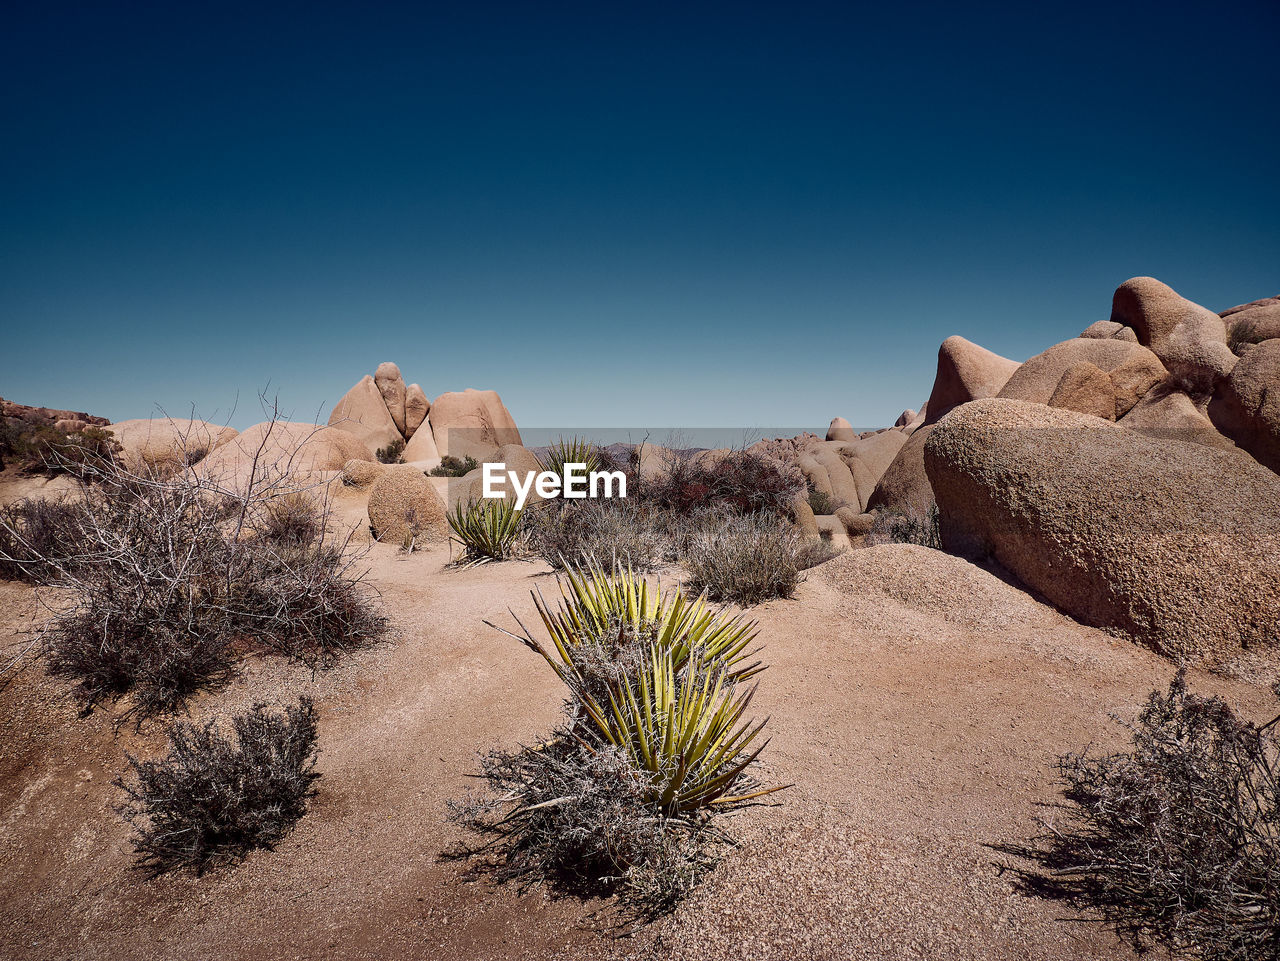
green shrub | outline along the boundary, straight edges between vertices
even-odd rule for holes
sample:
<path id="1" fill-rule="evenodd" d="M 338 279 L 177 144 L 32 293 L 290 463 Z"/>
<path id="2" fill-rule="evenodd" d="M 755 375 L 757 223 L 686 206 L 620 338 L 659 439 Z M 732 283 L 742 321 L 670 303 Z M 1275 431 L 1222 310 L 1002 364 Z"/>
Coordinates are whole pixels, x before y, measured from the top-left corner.
<path id="1" fill-rule="evenodd" d="M 665 560 L 674 557 L 673 517 L 635 498 L 587 499 L 578 500 L 556 499 L 537 504 L 526 511 L 530 549 L 554 568 L 561 569 L 567 564 L 582 565 L 597 561 L 603 565 L 615 560 L 635 570 L 650 570 Z"/>
<path id="2" fill-rule="evenodd" d="M 514 555 L 521 530 L 522 511 L 516 510 L 512 498 L 482 499 L 463 504 L 459 502 L 446 517 L 455 541 L 463 547 L 465 563 L 475 564 L 504 560 Z"/>
<path id="3" fill-rule="evenodd" d="M 810 489 L 808 496 L 808 502 L 814 514 L 821 516 L 834 514 L 840 505 L 833 497 L 815 489 Z"/>
<path id="4" fill-rule="evenodd" d="M 597 446 L 586 440 L 575 437 L 567 441 L 562 438 L 558 439 L 556 443 L 549 446 L 545 454 L 537 458 L 543 471 L 549 471 L 563 477 L 565 464 L 573 463 L 585 465 L 585 473 L 600 470 L 602 462 L 601 453 Z"/>
<path id="5" fill-rule="evenodd" d="M 398 464 L 403 463 L 403 452 L 406 446 L 404 441 L 400 439 L 395 439 L 389 443 L 386 447 L 379 448 L 375 453 L 376 458 L 380 463 L 387 464 Z"/>
<path id="6" fill-rule="evenodd" d="M 115 782 L 129 797 L 119 812 L 135 829 L 133 840 L 138 863 L 154 874 L 185 867 L 201 872 L 218 863 L 236 860 L 254 848 L 271 848 L 306 811 L 308 799 L 315 794 L 316 718 L 311 700 L 304 697 L 281 713 L 270 712 L 262 703 L 230 720 L 234 739 L 220 732 L 212 720 L 203 727 L 179 721 L 168 728 L 169 753 L 161 760 L 141 761 L 128 754 L 129 775 Z"/>
<path id="7" fill-rule="evenodd" d="M 461 477 L 476 469 L 481 465 L 474 458 L 469 455 L 462 459 L 447 455 L 442 458 L 441 464 L 429 471 L 430 476 Z"/>

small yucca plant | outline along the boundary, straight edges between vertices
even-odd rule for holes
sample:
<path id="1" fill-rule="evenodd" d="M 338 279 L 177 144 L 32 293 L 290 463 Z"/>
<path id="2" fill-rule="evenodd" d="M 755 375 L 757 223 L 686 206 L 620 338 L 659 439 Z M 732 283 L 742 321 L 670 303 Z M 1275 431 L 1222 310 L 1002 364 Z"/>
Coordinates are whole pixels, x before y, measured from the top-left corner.
<path id="1" fill-rule="evenodd" d="M 540 465 L 544 471 L 550 471 L 563 477 L 565 464 L 584 464 L 586 474 L 600 469 L 601 459 L 598 448 L 589 441 L 576 437 L 567 440 L 559 438 L 555 444 L 550 445 L 546 453 L 538 458 Z"/>
<path id="2" fill-rule="evenodd" d="M 521 529 L 521 512 L 516 510 L 511 499 L 481 499 L 465 503 L 459 502 L 446 518 L 454 538 L 464 548 L 464 561 L 468 566 L 507 559 L 513 555 Z"/>

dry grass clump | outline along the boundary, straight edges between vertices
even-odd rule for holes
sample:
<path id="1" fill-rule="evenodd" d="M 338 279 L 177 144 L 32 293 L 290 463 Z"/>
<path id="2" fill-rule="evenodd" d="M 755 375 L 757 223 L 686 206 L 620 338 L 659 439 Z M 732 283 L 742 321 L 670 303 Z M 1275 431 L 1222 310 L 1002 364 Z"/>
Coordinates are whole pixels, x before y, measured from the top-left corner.
<path id="1" fill-rule="evenodd" d="M 317 778 L 316 717 L 311 700 L 305 697 L 278 714 L 259 704 L 230 720 L 231 736 L 218 730 L 215 720 L 201 726 L 178 721 L 168 728 L 169 753 L 161 760 L 141 761 L 128 754 L 129 775 L 114 782 L 129 796 L 119 813 L 135 828 L 133 842 L 139 865 L 156 874 L 179 868 L 191 868 L 199 873 L 216 864 L 236 860 L 254 848 L 271 848 L 305 812 Z"/>
<path id="2" fill-rule="evenodd" d="M 187 469 L 164 473 L 130 471 L 114 463 L 86 471 L 75 497 L 50 508 L 27 507 L 0 515 L 0 560 L 41 584 L 55 586 L 53 616 L 42 626 L 41 647 L 50 673 L 75 681 L 86 708 L 127 695 L 131 701 L 125 715 L 142 719 L 180 708 L 196 690 L 223 682 L 246 650 L 271 650 L 320 666 L 381 634 L 386 623 L 364 583 L 358 554 L 347 540 L 334 541 L 327 531 L 327 503 L 315 506 L 288 481 L 287 467 L 255 475 L 245 488 L 228 489 Z"/>
<path id="3" fill-rule="evenodd" d="M 832 548 L 824 543 L 810 543 L 788 522 L 774 514 L 740 515 L 733 514 L 710 518 L 691 533 L 682 554 L 682 560 L 689 573 L 689 584 L 692 589 L 706 592 L 712 600 L 749 606 L 773 598 L 792 597 L 802 571 L 835 555 Z"/>
<path id="4" fill-rule="evenodd" d="M 676 457 L 662 475 L 637 486 L 640 496 L 652 505 L 686 514 L 709 508 L 726 509 L 742 513 L 768 512 L 782 515 L 787 513 L 796 496 L 806 488 L 804 478 L 797 468 L 767 455 L 747 450 L 731 451 L 713 462 Z"/>
<path id="5" fill-rule="evenodd" d="M 1157 941 L 1178 955 L 1217 961 L 1275 961 L 1280 953 L 1280 716 L 1259 727 L 1238 717 L 1222 699 L 1189 693 L 1182 671 L 1166 693 L 1153 692 L 1132 730 L 1132 750 L 1107 756 L 1069 755 L 1059 761 L 1069 813 L 1065 824 L 1053 826 L 1040 849 L 1018 850 L 1050 870 L 1044 875 L 1026 874 L 1028 885 L 1037 892 L 1096 909 L 1139 949 Z"/>
<path id="6" fill-rule="evenodd" d="M 544 881 L 584 894 L 617 893 L 644 914 L 668 910 L 695 886 L 728 836 L 714 822 L 716 814 L 738 808 L 779 788 L 762 788 L 750 773 L 766 742 L 759 740 L 765 724 L 743 720 L 755 689 L 746 682 L 763 668 L 748 660 L 756 625 L 709 609 L 701 598 L 690 602 L 678 589 L 666 595 L 623 567 L 608 575 L 597 567 L 567 571 L 560 606 L 554 610 L 536 593 L 534 602 L 551 641 L 545 644 L 526 630 L 510 635 L 539 654 L 565 684 L 568 696 L 562 725 L 542 744 L 513 753 L 493 752 L 484 758 L 482 768 L 490 793 L 451 804 L 451 817 L 486 840 L 482 847 L 462 851 L 499 877 Z"/>
<path id="7" fill-rule="evenodd" d="M 530 550 L 559 571 L 567 565 L 581 565 L 597 560 L 605 564 L 614 558 L 635 570 L 647 571 L 674 557 L 673 533 L 677 518 L 640 500 L 628 497 L 615 499 L 553 500 L 536 505 L 525 514 Z"/>

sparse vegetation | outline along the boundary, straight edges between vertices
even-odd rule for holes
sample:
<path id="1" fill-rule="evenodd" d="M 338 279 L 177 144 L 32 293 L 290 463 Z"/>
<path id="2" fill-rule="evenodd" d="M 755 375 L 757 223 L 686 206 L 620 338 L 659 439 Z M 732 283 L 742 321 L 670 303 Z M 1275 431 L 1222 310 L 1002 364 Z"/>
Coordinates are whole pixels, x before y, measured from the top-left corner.
<path id="1" fill-rule="evenodd" d="M 53 475 L 63 474 L 78 475 L 87 468 L 100 467 L 115 461 L 121 447 L 110 432 L 99 426 L 88 426 L 76 431 L 65 431 L 53 426 L 33 424 L 13 418 L 6 419 L 0 418 L 0 467 L 15 466 L 24 473 Z"/>
<path id="2" fill-rule="evenodd" d="M 267 649 L 319 666 L 381 634 L 386 625 L 357 568 L 360 554 L 327 534 L 327 504 L 316 507 L 280 473 L 250 477 L 246 488 L 223 488 L 215 479 L 180 470 L 162 475 L 148 470 L 132 472 L 114 463 L 88 467 L 74 498 L 51 506 L 21 505 L 0 514 L 0 563 L 37 583 L 58 585 L 55 610 L 41 629 L 41 647 L 50 673 L 75 681 L 87 707 L 129 695 L 126 715 L 142 719 L 180 708 L 195 691 L 226 680 L 243 651 Z"/>
<path id="3" fill-rule="evenodd" d="M 714 858 L 714 845 L 729 838 L 712 824 L 713 812 L 734 809 L 776 790 L 758 785 L 748 773 L 762 749 L 763 722 L 742 721 L 755 689 L 743 683 L 761 669 L 746 651 L 756 636 L 755 625 L 709 610 L 701 598 L 690 603 L 678 589 L 665 597 L 625 567 L 610 576 L 598 567 L 566 571 L 561 606 L 553 612 L 537 594 L 534 601 L 552 642 L 546 645 L 527 632 L 508 634 L 538 653 L 565 683 L 569 696 L 562 728 L 540 746 L 513 754 L 491 753 L 482 764 L 491 794 L 451 805 L 454 819 L 486 838 L 497 855 L 497 876 L 544 880 L 591 892 L 618 890 L 644 912 L 664 911 L 692 889 Z"/>
<path id="4" fill-rule="evenodd" d="M 442 463 L 429 471 L 430 476 L 455 477 L 461 477 L 476 469 L 480 466 L 474 457 L 468 455 L 461 459 L 451 455 L 447 455 L 442 458 Z"/>
<path id="5" fill-rule="evenodd" d="M 690 575 L 689 585 L 696 590 L 705 590 L 712 600 L 750 605 L 777 597 L 791 597 L 799 580 L 800 571 L 810 564 L 810 552 L 798 531 L 784 520 L 772 514 L 746 515 L 729 515 L 709 520 L 691 534 L 681 558 Z"/>
<path id="6" fill-rule="evenodd" d="M 1192 694 L 1181 671 L 1165 693 L 1154 692 L 1131 730 L 1132 750 L 1114 755 L 1069 755 L 1059 761 L 1069 810 L 1065 824 L 1053 825 L 1042 847 L 1026 852 L 1049 871 L 1026 876 L 1031 889 L 1095 909 L 1140 948 L 1156 941 L 1179 955 L 1217 961 L 1276 961 L 1280 953 L 1280 716 L 1259 727 L 1240 718 L 1223 699 Z"/>
<path id="7" fill-rule="evenodd" d="M 545 454 L 537 458 L 542 469 L 564 477 L 564 465 L 571 463 L 585 464 L 584 473 L 588 474 L 593 471 L 600 470 L 602 465 L 602 456 L 597 446 L 585 440 L 575 437 L 568 440 L 561 438 L 554 444 L 549 446 Z"/>
<path id="8" fill-rule="evenodd" d="M 673 517 L 634 498 L 616 499 L 553 500 L 536 505 L 526 512 L 530 549 L 557 570 L 567 564 L 580 565 L 595 561 L 608 564 L 613 558 L 635 570 L 651 570 L 664 560 L 674 558 L 672 534 Z"/>
<path id="9" fill-rule="evenodd" d="M 829 495 L 811 487 L 808 493 L 808 502 L 814 514 L 819 516 L 832 514 L 842 505 Z"/>
<path id="10" fill-rule="evenodd" d="M 676 457 L 664 476 L 637 485 L 638 494 L 653 506 L 690 514 L 701 509 L 727 509 L 742 513 L 768 512 L 786 515 L 792 502 L 805 488 L 804 479 L 797 469 L 774 458 L 751 451 L 731 451 L 713 462 Z"/>
<path id="11" fill-rule="evenodd" d="M 895 543 L 912 544 L 941 550 L 941 542 L 939 509 L 936 503 L 932 503 L 923 511 L 912 508 L 901 510 L 881 510 L 877 512 L 872 528 L 867 537 L 867 545 L 879 545 Z"/>
<path id="12" fill-rule="evenodd" d="M 515 509 L 512 498 L 496 499 L 481 498 L 465 504 L 459 502 L 446 518 L 455 541 L 463 547 L 465 563 L 471 565 L 507 559 L 514 555 L 521 530 L 522 512 Z"/>
<path id="13" fill-rule="evenodd" d="M 380 463 L 387 464 L 399 464 L 403 463 L 403 452 L 406 446 L 404 441 L 400 439 L 395 439 L 389 443 L 386 447 L 378 448 L 375 453 L 376 458 Z"/>
<path id="14" fill-rule="evenodd" d="M 181 721 L 168 727 L 168 755 L 160 760 L 142 761 L 127 755 L 130 772 L 115 782 L 129 797 L 119 812 L 135 829 L 133 841 L 139 865 L 155 874 L 186 867 L 201 873 L 213 865 L 236 860 L 254 848 L 271 848 L 305 812 L 317 778 L 316 717 L 311 700 L 305 697 L 278 714 L 259 704 L 230 720 L 231 734 L 220 731 L 213 720 L 201 726 Z"/>

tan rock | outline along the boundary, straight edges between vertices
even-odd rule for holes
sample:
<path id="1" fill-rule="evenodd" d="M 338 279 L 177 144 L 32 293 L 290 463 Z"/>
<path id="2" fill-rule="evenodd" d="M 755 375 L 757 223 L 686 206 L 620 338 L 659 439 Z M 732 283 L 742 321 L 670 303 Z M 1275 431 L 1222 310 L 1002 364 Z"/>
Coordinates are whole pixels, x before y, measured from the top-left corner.
<path id="1" fill-rule="evenodd" d="M 946 339 L 939 348 L 937 371 L 932 391 L 926 406 L 928 411 L 925 424 L 935 423 L 956 406 L 980 398 L 996 396 L 1019 367 L 1018 362 L 1002 357 L 957 335 Z"/>
<path id="2" fill-rule="evenodd" d="M 899 427 L 905 427 L 911 424 L 917 419 L 918 415 L 916 411 L 911 409 L 905 409 L 899 416 L 895 422 L 894 426 Z"/>
<path id="3" fill-rule="evenodd" d="M 433 466 L 437 465 L 442 458 L 434 437 L 433 427 L 428 416 L 415 430 L 405 447 L 402 458 L 406 463 L 420 464 L 429 463 Z"/>
<path id="4" fill-rule="evenodd" d="M 1136 332 L 1131 328 L 1110 320 L 1100 320 L 1093 324 L 1080 334 L 1080 338 L 1089 339 L 1116 339 L 1136 343 L 1138 340 Z"/>
<path id="5" fill-rule="evenodd" d="M 826 436 L 826 441 L 851 441 L 857 439 L 858 435 L 854 430 L 851 424 L 843 417 L 835 417 L 830 423 Z"/>
<path id="6" fill-rule="evenodd" d="M 1159 363 L 1152 351 L 1140 345 L 1118 340 L 1076 338 L 1052 346 L 1021 365 L 997 395 L 1002 398 L 1029 401 L 1047 405 L 1066 371 L 1077 364 L 1088 363 L 1107 373 L 1128 362 Z"/>
<path id="7" fill-rule="evenodd" d="M 369 492 L 368 512 L 370 524 L 376 538 L 382 542 L 402 543 L 411 536 L 418 540 L 447 538 L 449 533 L 443 501 L 421 470 L 407 465 L 390 466 L 374 483 Z"/>
<path id="8" fill-rule="evenodd" d="M 1109 375 L 1115 390 L 1116 402 L 1115 418 L 1118 419 L 1126 415 L 1148 392 L 1167 380 L 1169 374 L 1156 356 L 1148 351 L 1131 357 L 1110 371 Z"/>
<path id="9" fill-rule="evenodd" d="M 1233 450 L 1237 446 L 1216 429 L 1207 416 L 1201 412 L 1186 393 L 1163 387 L 1148 392 L 1129 413 L 1117 422 L 1122 426 L 1153 437 L 1190 443 L 1218 449 Z"/>
<path id="10" fill-rule="evenodd" d="M 121 458 L 126 467 L 134 471 L 142 467 L 179 466 L 197 463 L 213 451 L 234 439 L 239 434 L 234 428 L 213 424 L 203 420 L 161 418 L 126 420 L 106 427 L 121 446 Z"/>
<path id="11" fill-rule="evenodd" d="M 994 399 L 964 406 L 935 427 L 924 450 L 926 467 L 939 502 L 944 547 L 967 556 L 990 555 L 1029 586 L 1085 624 L 1123 630 L 1178 660 L 1212 666 L 1229 660 L 1247 646 L 1277 645 L 1280 625 L 1280 479 L 1239 453 L 1144 436 L 1081 414 L 1018 401 Z"/>
<path id="12" fill-rule="evenodd" d="M 1280 298 L 1273 298 L 1266 302 L 1237 309 L 1225 318 L 1228 328 L 1229 344 L 1235 353 L 1242 356 L 1244 347 L 1261 343 L 1271 339 L 1280 339 Z"/>
<path id="13" fill-rule="evenodd" d="M 466 503 L 483 498 L 483 463 L 502 464 L 505 471 L 516 471 L 522 478 L 531 473 L 536 476 L 543 468 L 535 454 L 523 446 L 512 444 L 501 447 L 480 461 L 481 467 L 459 478 L 450 479 L 449 490 L 447 501 L 451 508 L 459 501 Z M 508 480 L 495 485 L 495 489 L 514 501 L 516 494 Z M 534 486 L 529 490 L 526 504 L 537 503 L 543 499 Z"/>
<path id="14" fill-rule="evenodd" d="M 468 389 L 464 391 L 443 393 L 432 402 L 429 416 L 436 445 L 441 455 L 461 457 L 469 455 L 480 459 L 503 445 L 522 443 L 519 432 L 512 417 L 495 391 Z"/>
<path id="15" fill-rule="evenodd" d="M 354 459 L 347 462 L 344 466 L 341 473 L 341 481 L 344 487 L 364 490 L 368 488 L 389 469 L 389 466 L 375 461 Z"/>
<path id="16" fill-rule="evenodd" d="M 401 437 L 405 436 L 406 424 L 405 404 L 406 400 L 406 386 L 398 366 L 391 362 L 382 362 L 374 373 L 374 381 L 382 397 L 388 411 Z"/>
<path id="17" fill-rule="evenodd" d="M 850 549 L 850 540 L 844 525 L 840 519 L 832 514 L 814 517 L 821 539 L 828 542 L 832 548 L 842 551 Z"/>
<path id="18" fill-rule="evenodd" d="M 883 476 L 907 442 L 907 437 L 902 431 L 891 430 L 880 432 L 849 443 L 855 454 L 878 480 Z"/>
<path id="19" fill-rule="evenodd" d="M 1225 323 L 1219 315 L 1182 297 L 1162 282 L 1150 277 L 1137 277 L 1124 282 L 1114 293 L 1111 320 L 1135 328 L 1140 343 L 1151 348 L 1176 380 L 1179 387 L 1193 394 L 1207 396 L 1230 372 L 1237 360 L 1228 347 Z"/>
<path id="20" fill-rule="evenodd" d="M 373 452 L 403 439 L 400 431 L 388 410 L 382 395 L 373 377 L 366 375 L 343 396 L 335 406 L 328 420 L 328 425 L 356 436 Z"/>
<path id="21" fill-rule="evenodd" d="M 1280 339 L 1269 339 L 1251 348 L 1239 361 L 1228 380 L 1222 384 L 1208 410 L 1214 424 L 1263 465 L 1280 474 Z"/>
<path id="22" fill-rule="evenodd" d="M 296 422 L 276 421 L 254 425 L 216 449 L 198 464 L 198 473 L 228 487 L 243 492 L 251 481 L 257 489 L 272 478 L 289 477 L 303 479 L 316 472 L 341 471 L 350 459 L 374 461 L 373 454 L 359 438 L 344 430 Z"/>
<path id="23" fill-rule="evenodd" d="M 820 536 L 819 530 L 815 516 L 809 504 L 805 492 L 800 492 L 792 503 L 792 512 L 794 521 L 797 527 L 804 535 L 815 538 Z"/>
<path id="24" fill-rule="evenodd" d="M 835 516 L 841 520 L 850 539 L 863 536 L 870 532 L 875 522 L 875 515 L 868 513 L 860 513 L 851 507 L 842 507 L 836 511 Z"/>
<path id="25" fill-rule="evenodd" d="M 824 468 L 830 487 L 830 493 L 838 505 L 847 505 L 861 507 L 862 500 L 855 480 L 848 464 L 836 451 L 825 445 L 816 446 L 810 456 Z"/>
<path id="26" fill-rule="evenodd" d="M 924 467 L 923 454 L 924 446 L 935 425 L 927 424 L 918 429 L 908 437 L 897 455 L 877 484 L 864 509 L 868 512 L 883 509 L 923 513 L 934 503 L 934 494 Z"/>
<path id="27" fill-rule="evenodd" d="M 1116 412 L 1116 392 L 1110 376 L 1089 362 L 1080 362 L 1069 367 L 1064 373 L 1048 402 L 1048 406 L 1096 416 L 1106 420 L 1114 420 Z"/>
<path id="28" fill-rule="evenodd" d="M 405 438 L 409 440 L 428 417 L 430 406 L 430 402 L 420 386 L 416 383 L 410 385 L 406 388 L 405 403 Z"/>

